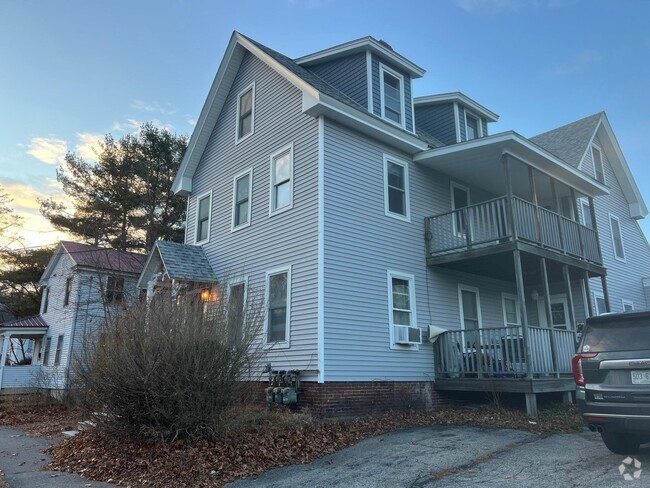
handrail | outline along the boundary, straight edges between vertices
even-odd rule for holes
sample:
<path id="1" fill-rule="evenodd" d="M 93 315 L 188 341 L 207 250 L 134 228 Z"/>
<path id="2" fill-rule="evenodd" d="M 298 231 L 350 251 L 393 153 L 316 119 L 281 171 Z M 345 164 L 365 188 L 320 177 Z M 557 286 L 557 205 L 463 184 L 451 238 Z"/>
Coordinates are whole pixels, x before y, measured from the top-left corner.
<path id="1" fill-rule="evenodd" d="M 456 209 L 443 213 L 427 217 L 428 218 L 432 218 L 441 217 L 461 212 L 465 209 L 469 209 L 479 207 L 491 203 L 501 200 L 507 200 L 507 196 L 502 196 L 486 200 L 481 202 Z"/>

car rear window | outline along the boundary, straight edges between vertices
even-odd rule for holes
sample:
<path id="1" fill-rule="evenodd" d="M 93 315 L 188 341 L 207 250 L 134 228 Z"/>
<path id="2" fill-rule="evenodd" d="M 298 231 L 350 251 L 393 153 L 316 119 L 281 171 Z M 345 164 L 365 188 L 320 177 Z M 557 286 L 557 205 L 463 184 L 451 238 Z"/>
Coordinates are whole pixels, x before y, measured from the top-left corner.
<path id="1" fill-rule="evenodd" d="M 631 320 L 627 319 L 602 323 L 587 324 L 583 333 L 582 352 L 628 351 L 650 350 L 650 322 L 646 320 Z M 587 350 L 584 346 L 589 346 Z"/>

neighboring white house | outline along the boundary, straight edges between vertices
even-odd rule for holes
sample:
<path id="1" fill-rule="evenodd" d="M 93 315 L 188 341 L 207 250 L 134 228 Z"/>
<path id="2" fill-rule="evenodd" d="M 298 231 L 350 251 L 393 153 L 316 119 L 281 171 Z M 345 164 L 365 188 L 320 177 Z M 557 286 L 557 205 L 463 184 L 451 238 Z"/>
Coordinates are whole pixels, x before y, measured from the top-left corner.
<path id="1" fill-rule="evenodd" d="M 138 297 L 137 280 L 146 259 L 144 255 L 72 242 L 62 241 L 57 247 L 45 270 L 40 282 L 43 288 L 40 315 L 16 320 L 0 324 L 0 333 L 3 337 L 3 345 L 0 362 L 0 393 L 12 393 L 34 388 L 59 389 L 65 388 L 70 371 L 74 351 L 83 346 L 84 338 L 87 332 L 103 323 L 106 307 L 122 307 Z M 31 359 L 18 364 L 7 359 L 12 347 L 16 347 L 22 342 Z"/>
<path id="2" fill-rule="evenodd" d="M 490 134 L 488 125 L 499 118 L 495 113 L 460 92 L 413 98 L 413 83 L 426 72 L 383 42 L 368 36 L 293 60 L 235 31 L 232 36 L 193 133 L 172 189 L 188 198 L 185 245 L 156 245 L 138 286 L 149 289 L 157 281 L 211 283 L 227 274 L 240 279 L 220 285 L 278 291 L 267 297 L 264 339 L 273 369 L 301 370 L 301 400 L 323 414 L 351 414 L 401 406 L 426 407 L 445 400 L 447 390 L 525 392 L 530 414 L 535 414 L 537 392 L 569 392 L 575 387 L 570 374 L 577 325 L 596 312 L 646 308 L 643 280 L 650 277 L 650 251 L 636 220 L 646 216 L 647 208 L 604 113 L 529 140 L 514 131 Z"/>

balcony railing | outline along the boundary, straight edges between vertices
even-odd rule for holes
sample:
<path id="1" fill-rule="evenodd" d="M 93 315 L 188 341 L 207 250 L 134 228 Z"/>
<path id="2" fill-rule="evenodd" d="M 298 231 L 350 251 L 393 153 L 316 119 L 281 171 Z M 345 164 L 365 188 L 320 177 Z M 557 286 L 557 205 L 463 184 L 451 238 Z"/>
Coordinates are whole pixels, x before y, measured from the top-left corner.
<path id="1" fill-rule="evenodd" d="M 436 340 L 434 347 L 436 358 L 436 378 L 493 378 L 515 379 L 529 376 L 540 377 L 567 375 L 572 373 L 571 360 L 575 352 L 575 332 L 567 330 L 527 326 L 528 344 L 524 338 L 522 326 L 483 328 L 476 330 L 457 330 L 444 332 Z M 530 351 L 530 358 L 527 359 L 527 347 Z"/>
<path id="2" fill-rule="evenodd" d="M 517 197 L 504 196 L 431 217 L 426 218 L 429 257 L 469 250 L 515 240 L 521 240 L 574 257 L 598 264 L 602 263 L 596 231 L 561 215 Z M 508 216 L 512 211 L 512 222 Z"/>

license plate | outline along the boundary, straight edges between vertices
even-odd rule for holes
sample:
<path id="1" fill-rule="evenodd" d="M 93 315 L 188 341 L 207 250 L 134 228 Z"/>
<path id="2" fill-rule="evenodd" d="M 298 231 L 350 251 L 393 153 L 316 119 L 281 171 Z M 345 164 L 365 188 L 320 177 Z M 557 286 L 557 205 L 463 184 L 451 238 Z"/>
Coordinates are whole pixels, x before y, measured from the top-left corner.
<path id="1" fill-rule="evenodd" d="M 631 376 L 632 384 L 639 385 L 650 385 L 650 371 L 641 371 L 637 370 L 631 372 Z"/>

